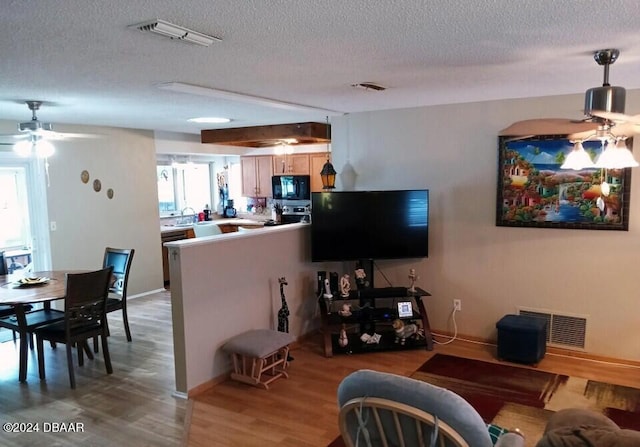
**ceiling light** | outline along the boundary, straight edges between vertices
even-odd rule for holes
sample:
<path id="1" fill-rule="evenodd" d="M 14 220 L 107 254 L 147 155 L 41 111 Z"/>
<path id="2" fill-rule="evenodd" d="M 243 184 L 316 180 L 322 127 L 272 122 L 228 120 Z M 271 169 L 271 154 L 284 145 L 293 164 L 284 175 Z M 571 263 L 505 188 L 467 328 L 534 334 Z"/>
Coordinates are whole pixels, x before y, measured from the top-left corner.
<path id="1" fill-rule="evenodd" d="M 342 112 L 314 107 L 267 98 L 229 91 L 217 89 L 177 82 L 157 83 L 156 88 L 170 91 L 233 101 L 241 102 L 268 107 L 286 110 L 329 113 L 330 115 L 342 114 Z"/>
<path id="2" fill-rule="evenodd" d="M 228 123 L 232 120 L 228 118 L 218 117 L 200 117 L 196 118 L 192 118 L 187 120 L 190 122 L 206 124 L 221 124 Z"/>
<path id="3" fill-rule="evenodd" d="M 603 141 L 603 149 L 594 166 L 598 168 L 617 169 L 636 167 L 640 165 L 634 158 L 631 152 L 627 147 L 624 139 L 620 139 L 618 140 L 609 140 L 605 149 Z"/>
<path id="4" fill-rule="evenodd" d="M 561 169 L 566 169 L 577 170 L 577 171 L 588 168 L 593 168 L 594 164 L 589 155 L 584 149 L 582 143 L 578 141 L 574 144 L 574 148 L 567 156 L 564 162 L 561 166 Z"/>
<path id="5" fill-rule="evenodd" d="M 40 138 L 34 135 L 32 135 L 30 139 L 17 142 L 13 147 L 14 152 L 20 156 L 25 157 L 31 156 L 33 154 L 40 158 L 47 158 L 52 155 L 55 151 L 53 144 L 46 140 Z"/>
<path id="6" fill-rule="evenodd" d="M 181 40 L 203 46 L 209 46 L 215 41 L 220 41 L 223 39 L 194 31 L 184 27 L 159 19 L 156 19 L 128 26 L 143 32 L 151 32 L 165 36 L 175 40 Z"/>

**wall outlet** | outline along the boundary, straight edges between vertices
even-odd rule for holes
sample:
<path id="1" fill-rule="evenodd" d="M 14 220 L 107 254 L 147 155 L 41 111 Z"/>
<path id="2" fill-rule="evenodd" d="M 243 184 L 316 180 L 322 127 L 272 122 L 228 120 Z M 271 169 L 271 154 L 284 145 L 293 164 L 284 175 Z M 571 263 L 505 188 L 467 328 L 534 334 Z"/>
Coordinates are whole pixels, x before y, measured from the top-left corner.
<path id="1" fill-rule="evenodd" d="M 453 302 L 454 311 L 461 311 L 461 300 L 459 299 L 454 299 Z"/>

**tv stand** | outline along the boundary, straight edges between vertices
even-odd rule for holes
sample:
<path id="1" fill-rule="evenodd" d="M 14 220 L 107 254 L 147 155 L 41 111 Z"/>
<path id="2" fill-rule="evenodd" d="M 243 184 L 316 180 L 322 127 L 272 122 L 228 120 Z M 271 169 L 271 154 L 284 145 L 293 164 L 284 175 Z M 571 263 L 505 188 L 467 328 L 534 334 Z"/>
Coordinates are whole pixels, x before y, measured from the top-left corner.
<path id="1" fill-rule="evenodd" d="M 335 354 L 347 354 L 422 348 L 433 351 L 433 340 L 423 297 L 432 295 L 417 286 L 414 293 L 405 288 L 389 287 L 386 288 L 373 288 L 350 291 L 349 297 L 343 298 L 337 295 L 329 303 L 321 295 L 318 299 L 321 315 L 324 351 L 325 357 L 331 357 Z M 422 329 L 422 336 L 399 339 L 392 324 L 397 319 L 401 320 L 405 325 L 416 324 Z M 368 343 L 362 340 L 363 334 L 373 335 L 377 333 L 381 337 L 377 343 Z M 342 305 L 350 305 L 351 315 L 341 315 Z M 340 336 L 343 329 L 346 333 L 347 346 L 341 346 Z M 411 303 L 401 306 L 409 313 L 399 314 L 398 303 Z"/>

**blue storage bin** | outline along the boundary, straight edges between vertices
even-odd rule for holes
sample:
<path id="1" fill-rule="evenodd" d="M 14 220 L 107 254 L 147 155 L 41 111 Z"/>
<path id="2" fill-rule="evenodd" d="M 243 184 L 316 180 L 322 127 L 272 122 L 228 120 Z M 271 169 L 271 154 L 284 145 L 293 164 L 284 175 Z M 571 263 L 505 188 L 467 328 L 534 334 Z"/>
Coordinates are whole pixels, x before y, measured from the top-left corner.
<path id="1" fill-rule="evenodd" d="M 498 358 L 509 361 L 528 364 L 537 364 L 544 356 L 546 352 L 546 345 L 547 323 L 546 319 L 531 316 L 519 315 L 505 315 L 495 324 L 498 331 L 497 352 Z"/>

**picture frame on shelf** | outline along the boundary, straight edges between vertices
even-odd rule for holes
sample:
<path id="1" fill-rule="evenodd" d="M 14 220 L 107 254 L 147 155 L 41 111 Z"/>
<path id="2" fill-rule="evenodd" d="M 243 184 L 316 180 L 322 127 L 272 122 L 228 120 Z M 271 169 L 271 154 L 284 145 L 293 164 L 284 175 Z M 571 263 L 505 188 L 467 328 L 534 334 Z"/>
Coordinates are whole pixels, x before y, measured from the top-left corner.
<path id="1" fill-rule="evenodd" d="M 524 138 L 502 136 L 498 137 L 498 178 L 496 208 L 496 226 L 597 230 L 615 230 L 628 231 L 630 195 L 631 169 L 585 168 L 577 171 L 560 167 L 574 144 L 564 136 L 541 135 Z M 585 150 L 595 161 L 603 149 L 600 140 L 582 142 Z M 629 138 L 626 144 L 631 148 L 634 140 Z"/>

